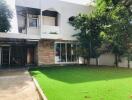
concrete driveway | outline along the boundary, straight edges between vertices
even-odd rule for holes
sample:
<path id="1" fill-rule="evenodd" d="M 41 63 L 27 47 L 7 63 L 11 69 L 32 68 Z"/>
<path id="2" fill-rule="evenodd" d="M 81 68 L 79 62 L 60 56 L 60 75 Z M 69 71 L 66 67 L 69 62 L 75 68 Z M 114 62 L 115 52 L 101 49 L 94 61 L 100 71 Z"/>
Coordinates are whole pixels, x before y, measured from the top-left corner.
<path id="1" fill-rule="evenodd" d="M 40 100 L 38 93 L 36 90 L 36 88 L 33 81 L 32 80 L 32 79 L 27 70 L 15 70 L 9 71 L 5 70 L 7 71 L 0 71 L 0 100 Z"/>

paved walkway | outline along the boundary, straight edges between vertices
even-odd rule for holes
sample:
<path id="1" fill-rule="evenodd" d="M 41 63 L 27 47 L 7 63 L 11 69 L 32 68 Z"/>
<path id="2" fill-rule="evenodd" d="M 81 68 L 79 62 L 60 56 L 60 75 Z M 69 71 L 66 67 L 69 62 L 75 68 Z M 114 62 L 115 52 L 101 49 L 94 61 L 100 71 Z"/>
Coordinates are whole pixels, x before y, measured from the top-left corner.
<path id="1" fill-rule="evenodd" d="M 29 75 L 28 71 L 24 70 L 17 70 L 13 71 L 0 71 L 0 100 L 40 100 L 39 96 L 37 92 L 34 84 L 32 80 L 30 75 Z"/>

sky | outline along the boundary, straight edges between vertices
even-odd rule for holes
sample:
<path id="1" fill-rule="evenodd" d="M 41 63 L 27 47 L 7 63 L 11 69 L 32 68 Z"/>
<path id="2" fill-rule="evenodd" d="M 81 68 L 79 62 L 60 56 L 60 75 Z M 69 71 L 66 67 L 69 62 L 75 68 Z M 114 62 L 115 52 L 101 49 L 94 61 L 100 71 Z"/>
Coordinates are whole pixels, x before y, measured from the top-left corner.
<path id="1" fill-rule="evenodd" d="M 91 2 L 93 0 L 62 0 L 60 1 L 65 1 L 69 2 L 74 3 L 85 5 Z"/>
<path id="2" fill-rule="evenodd" d="M 70 3 L 75 3 L 83 5 L 89 4 L 92 0 L 62 0 L 60 1 L 72 2 Z M 8 0 L 4 0 L 6 1 L 10 2 Z M 12 0 L 10 0 L 11 3 Z"/>
<path id="3" fill-rule="evenodd" d="M 84 5 L 88 4 L 93 0 L 60 0 L 63 1 L 74 3 Z M 8 1 L 12 2 L 12 0 L 4 0 L 6 1 L 10 2 Z"/>

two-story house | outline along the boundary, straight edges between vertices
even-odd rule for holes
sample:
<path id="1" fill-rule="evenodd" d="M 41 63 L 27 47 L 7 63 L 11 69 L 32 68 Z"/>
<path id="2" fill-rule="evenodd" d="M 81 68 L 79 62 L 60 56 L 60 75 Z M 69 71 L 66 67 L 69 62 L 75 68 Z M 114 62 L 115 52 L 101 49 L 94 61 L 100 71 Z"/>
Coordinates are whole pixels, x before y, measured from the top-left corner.
<path id="1" fill-rule="evenodd" d="M 65 2 L 60 0 L 6 0 L 10 8 L 13 12 L 13 17 L 11 21 L 11 28 L 9 32 L 5 33 L 0 33 L 0 65 L 5 66 L 10 65 L 14 66 L 17 65 L 21 66 L 39 64 L 37 65 L 50 64 L 64 64 L 75 63 L 79 63 L 79 60 L 76 53 L 77 47 L 76 38 L 72 36 L 76 33 L 77 33 L 72 26 L 68 23 L 70 18 L 73 16 L 77 16 L 80 13 L 89 13 L 92 11 L 92 7 L 88 6 Z"/>

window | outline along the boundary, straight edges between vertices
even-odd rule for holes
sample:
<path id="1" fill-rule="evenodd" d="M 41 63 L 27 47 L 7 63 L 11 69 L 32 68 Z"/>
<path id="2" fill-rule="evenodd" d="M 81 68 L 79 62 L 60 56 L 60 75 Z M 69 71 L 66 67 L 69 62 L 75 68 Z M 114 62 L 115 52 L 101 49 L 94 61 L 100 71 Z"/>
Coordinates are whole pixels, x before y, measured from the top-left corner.
<path id="1" fill-rule="evenodd" d="M 55 17 L 45 16 L 43 16 L 43 25 L 55 26 L 55 19 L 56 21 Z"/>
<path id="2" fill-rule="evenodd" d="M 30 16 L 29 21 L 29 27 L 38 27 L 38 16 L 34 16 L 36 15 L 32 16 L 34 15 Z"/>
<path id="3" fill-rule="evenodd" d="M 77 62 L 78 58 L 77 55 L 77 44 L 75 43 L 56 43 L 55 49 L 56 51 L 56 57 L 55 58 L 56 62 Z"/>

